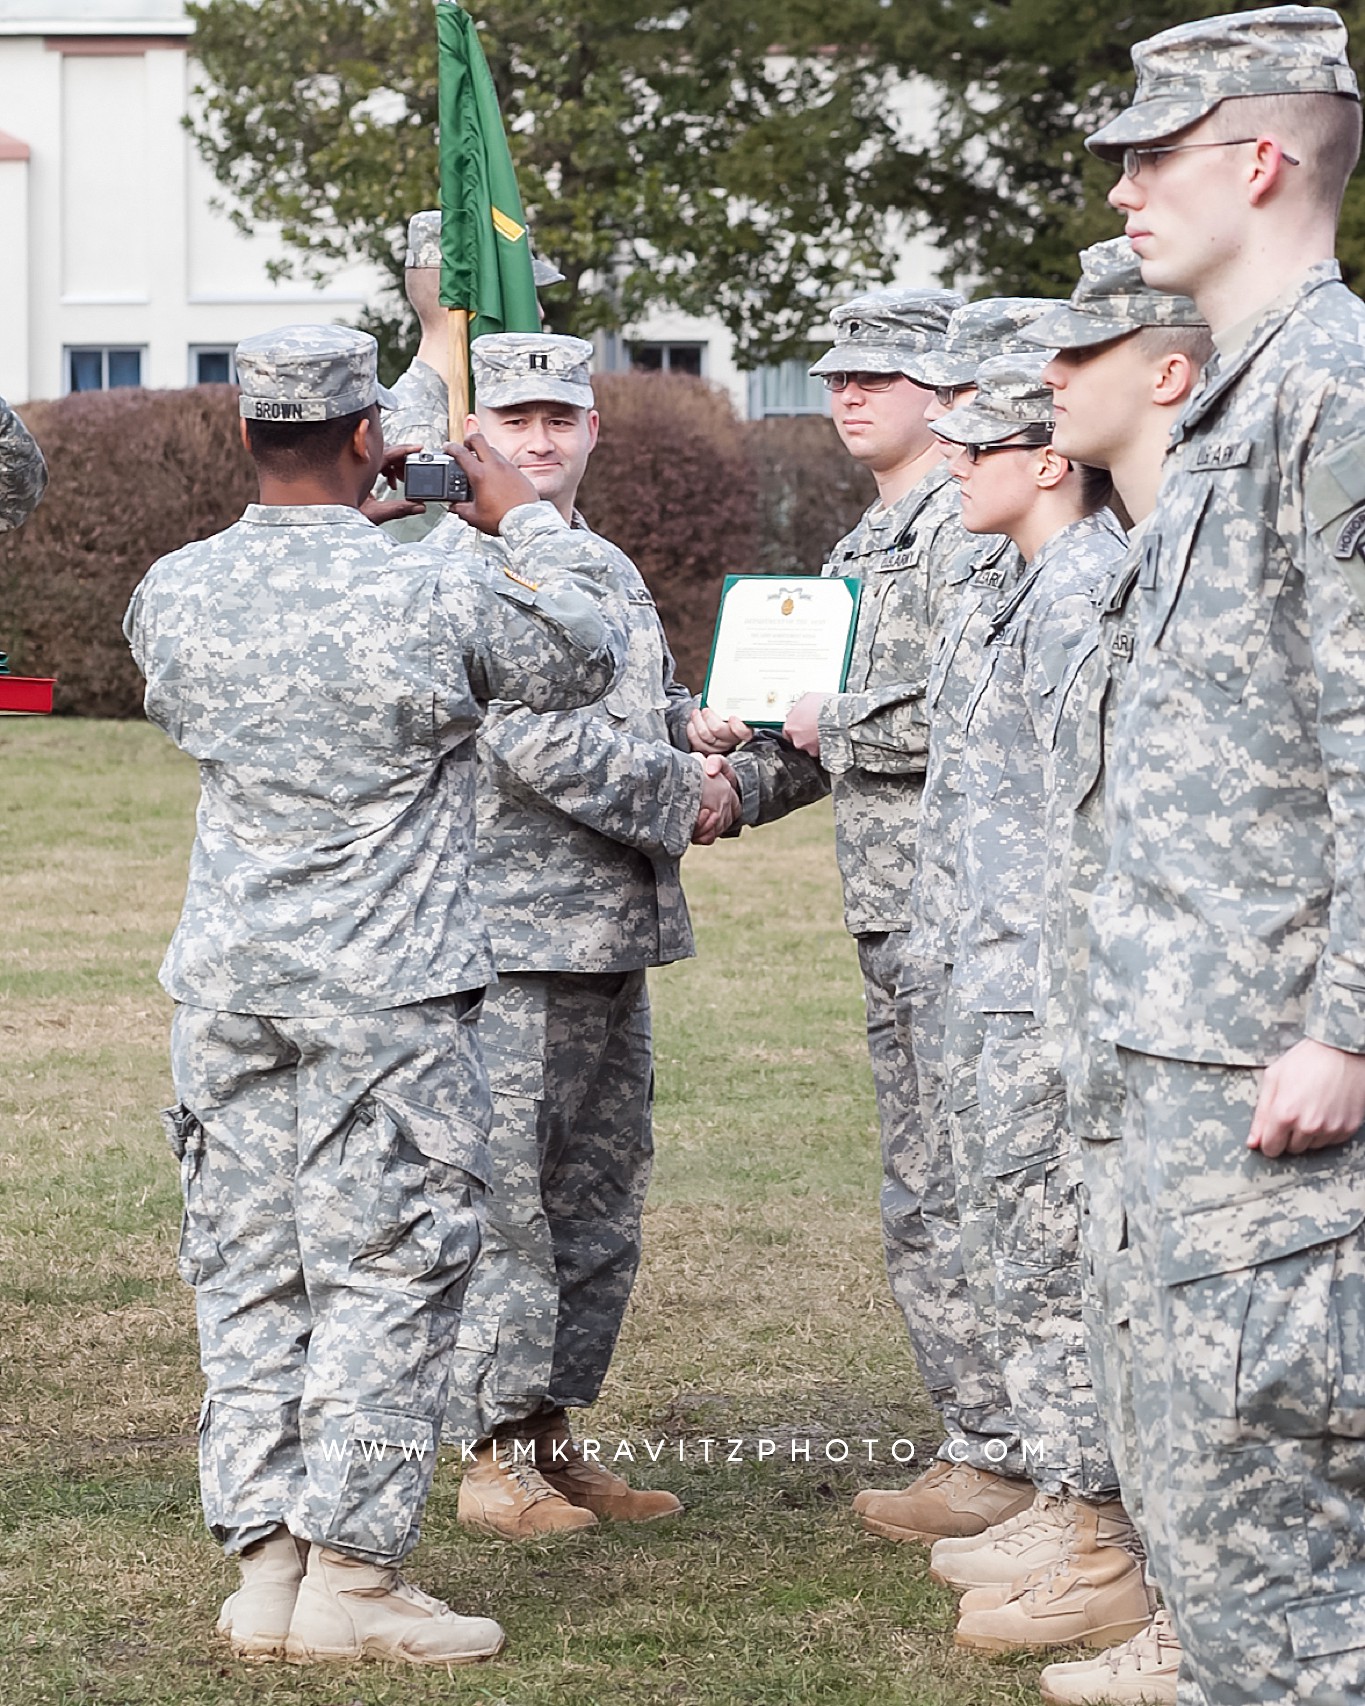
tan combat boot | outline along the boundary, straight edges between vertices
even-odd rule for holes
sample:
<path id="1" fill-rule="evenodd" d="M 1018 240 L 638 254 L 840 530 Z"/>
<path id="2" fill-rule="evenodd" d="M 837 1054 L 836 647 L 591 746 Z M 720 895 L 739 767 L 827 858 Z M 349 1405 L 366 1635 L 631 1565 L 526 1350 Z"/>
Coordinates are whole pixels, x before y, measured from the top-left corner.
<path id="1" fill-rule="evenodd" d="M 404 1582 L 396 1567 L 374 1565 L 313 1544 L 288 1633 L 286 1657 L 293 1664 L 373 1658 L 425 1665 L 472 1663 L 495 1656 L 506 1642 L 500 1624 L 488 1618 L 460 1616 L 440 1601 Z"/>
<path id="2" fill-rule="evenodd" d="M 1040 1687 L 1043 1699 L 1053 1706 L 1171 1706 L 1176 1702 L 1181 1647 L 1167 1610 L 1159 1609 L 1146 1627 L 1120 1645 L 1086 1660 L 1048 1665 L 1041 1674 Z"/>
<path id="3" fill-rule="evenodd" d="M 596 1517 L 591 1511 L 579 1508 L 544 1478 L 532 1462 L 513 1457 L 514 1441 L 505 1438 L 476 1447 L 473 1462 L 464 1469 L 458 1493 L 457 1518 L 462 1524 L 499 1538 L 519 1541 L 596 1526 Z"/>
<path id="4" fill-rule="evenodd" d="M 918 1541 L 931 1544 L 944 1537 L 973 1537 L 1021 1512 L 1034 1502 L 1034 1484 L 965 1465 L 938 1460 L 906 1488 L 894 1490 L 865 1489 L 857 1494 L 852 1505 L 864 1528 L 892 1541 Z"/>
<path id="5" fill-rule="evenodd" d="M 674 1516 L 684 1508 L 670 1491 L 633 1489 L 621 1476 L 584 1457 L 570 1430 L 567 1415 L 562 1411 L 549 1412 L 526 1426 L 536 1445 L 536 1460 L 544 1480 L 569 1503 L 598 1517 L 614 1521 L 646 1522 Z"/>
<path id="6" fill-rule="evenodd" d="M 265 1662 L 284 1658 L 286 1639 L 309 1549 L 282 1526 L 238 1555 L 241 1586 L 222 1603 L 216 1632 L 227 1637 L 235 1656 L 247 1662 Z"/>
<path id="7" fill-rule="evenodd" d="M 930 1576 L 941 1584 L 960 1589 L 991 1586 L 1006 1587 L 1035 1571 L 1048 1568 L 1063 1557 L 1069 1547 L 1074 1526 L 1073 1501 L 1061 1497 L 1038 1493 L 1030 1506 L 974 1537 L 946 1538 L 935 1543 L 930 1556 Z"/>
<path id="8" fill-rule="evenodd" d="M 978 1595 L 961 1609 L 955 1637 L 957 1645 L 982 1651 L 1001 1652 L 1071 1644 L 1105 1647 L 1124 1640 L 1144 1629 L 1154 1610 L 1141 1558 L 1120 1541 L 1136 1539 L 1125 1516 L 1121 1521 L 1109 1513 L 1121 1508 L 1115 1500 L 1104 1506 L 1075 1500 L 1074 1525 L 1066 1553 L 1059 1561 L 1020 1580 L 998 1604 L 982 1605 Z"/>

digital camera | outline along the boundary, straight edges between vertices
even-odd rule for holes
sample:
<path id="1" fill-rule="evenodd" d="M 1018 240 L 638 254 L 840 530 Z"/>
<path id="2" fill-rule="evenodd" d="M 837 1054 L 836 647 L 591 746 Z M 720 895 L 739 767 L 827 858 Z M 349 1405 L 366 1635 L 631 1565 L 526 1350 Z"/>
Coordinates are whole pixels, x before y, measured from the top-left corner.
<path id="1" fill-rule="evenodd" d="M 439 452 L 424 451 L 408 455 L 404 463 L 404 497 L 412 501 L 458 503 L 469 502 L 471 495 L 470 486 L 465 472 L 454 458 Z"/>

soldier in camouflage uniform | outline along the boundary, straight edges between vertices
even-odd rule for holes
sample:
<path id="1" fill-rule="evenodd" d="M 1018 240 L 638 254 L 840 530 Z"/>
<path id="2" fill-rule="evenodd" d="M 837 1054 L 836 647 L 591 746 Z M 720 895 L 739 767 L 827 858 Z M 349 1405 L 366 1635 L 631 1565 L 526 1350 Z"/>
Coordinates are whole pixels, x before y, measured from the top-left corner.
<path id="1" fill-rule="evenodd" d="M 586 341 L 550 335 L 503 334 L 483 337 L 472 346 L 481 426 L 574 524 L 574 535 L 628 632 L 629 653 L 622 679 L 593 709 L 545 716 L 512 704 L 494 706 L 481 732 L 476 894 L 488 917 L 501 980 L 488 997 L 481 1028 L 494 1096 L 493 1169 L 485 1252 L 470 1286 L 452 1380 L 446 1434 L 478 1445 L 459 1489 L 460 1520 L 508 1539 L 589 1526 L 599 1518 L 650 1521 L 681 1509 L 671 1492 L 637 1490 L 578 1453 L 565 1412 L 594 1402 L 606 1374 L 639 1262 L 642 1210 L 651 1166 L 653 1070 L 646 968 L 687 957 L 695 950 L 678 867 L 687 846 L 772 809 L 782 787 L 760 773 L 786 763 L 776 740 L 756 742 L 733 762 L 692 751 L 687 730 L 696 700 L 678 681 L 652 597 L 630 560 L 588 528 L 572 507 L 597 431 Z M 477 536 L 458 522 L 443 524 L 432 540 L 457 552 L 478 547 Z"/>
<path id="2" fill-rule="evenodd" d="M 1115 1050 L 1089 1033 L 1088 942 L 1090 904 L 1105 862 L 1103 765 L 1133 650 L 1133 600 L 1146 523 L 1155 501 L 1168 433 L 1211 350 L 1207 327 L 1191 299 L 1154 290 L 1142 282 L 1139 260 L 1127 238 L 1116 238 L 1082 252 L 1082 276 L 1068 305 L 1040 318 L 1025 335 L 1056 352 L 1042 372 L 1054 393 L 1054 446 L 1059 452 L 1110 471 L 1118 495 L 1134 524 L 1127 553 L 1105 590 L 1099 622 L 1073 652 L 1052 698 L 1042 938 L 1039 953 L 1038 1016 L 1064 1037 L 1068 1116 L 1081 1158 L 1082 1294 L 1094 1383 L 1125 1506 L 1151 1555 L 1159 1544 L 1143 1503 L 1132 1402 L 1132 1346 L 1126 1297 L 1127 1231 L 1122 1206 L 1122 1079 Z M 1136 1699 L 1174 1703 L 1181 1648 L 1164 1606 L 1142 1632 L 1095 1658 L 1048 1666 L 1039 1682 L 1045 1699 L 1057 1706 L 1121 1706 Z M 1159 1347 L 1144 1346 L 1141 1355 L 1160 1355 Z"/>
<path id="3" fill-rule="evenodd" d="M 1007 539 L 967 540 L 945 531 L 943 556 L 931 562 L 931 600 L 936 612 L 928 650 L 931 659 L 925 700 L 932 731 L 922 793 L 911 900 L 915 925 L 909 953 L 918 970 L 908 1021 L 916 1084 L 917 1120 L 894 1125 L 884 1138 L 883 1234 L 891 1283 L 943 1416 L 947 1435 L 936 1466 L 905 1488 L 864 1488 L 854 1505 L 864 1527 L 887 1538 L 924 1540 L 980 1532 L 1032 1499 L 989 1330 L 994 1298 L 972 1293 L 970 1267 L 961 1259 L 943 1067 L 943 1034 L 953 907 L 952 884 L 939 881 L 946 864 L 951 870 L 953 837 L 943 809 L 946 737 L 942 637 L 974 572 L 978 596 L 992 583 L 999 596 L 1002 556 L 1018 559 Z M 931 346 L 908 353 L 905 372 L 916 385 L 933 390 L 923 413 L 928 424 L 971 396 L 979 363 L 1018 346 L 1019 330 L 1047 304 L 1033 299 L 1000 298 L 968 303 L 951 313 L 942 347 Z M 931 1336 L 926 1316 L 938 1326 Z"/>
<path id="4" fill-rule="evenodd" d="M 1093 907 L 1092 983 L 1099 1034 L 1118 1045 L 1126 1096 L 1123 1148 L 1133 1341 L 1160 1347 L 1134 1359 L 1133 1388 L 1145 1501 L 1162 1519 L 1152 1562 L 1181 1637 L 1187 1673 L 1211 1703 L 1345 1701 L 1365 1696 L 1365 1120 L 1365 784 L 1365 569 L 1365 313 L 1332 260 L 1339 200 L 1360 148 L 1358 94 L 1339 17 L 1323 8 L 1278 7 L 1186 24 L 1137 45 L 1135 103 L 1088 142 L 1124 169 L 1110 199 L 1125 215 L 1149 285 L 1190 293 L 1211 325 L 1217 354 L 1176 426 L 1137 579 L 1135 657 L 1108 763 L 1111 855 Z"/>
<path id="5" fill-rule="evenodd" d="M 977 1075 L 980 1153 L 967 1157 L 970 1181 L 986 1181 L 970 1211 L 988 1222 L 964 1247 L 990 1254 L 999 1360 L 1037 1498 L 1030 1509 L 976 1538 L 941 1540 L 932 1553 L 934 1574 L 956 1586 L 1005 1589 L 991 1606 L 963 1605 L 957 1642 L 990 1650 L 1127 1637 L 1147 1623 L 1149 1608 L 1135 1537 L 1118 1501 L 1086 1356 L 1081 1310 L 1075 1150 L 1067 1127 L 1060 1049 L 1037 1022 L 1034 1006 L 1045 822 L 1048 711 L 1069 653 L 1094 627 L 1097 596 L 1127 544 L 1090 470 L 1076 468 L 1051 448 L 1052 406 L 1038 354 L 997 358 L 981 366 L 975 401 L 936 422 L 934 430 L 954 448 L 948 464 L 962 485 L 963 525 L 978 532 L 1006 531 L 1025 560 L 1024 573 L 992 621 L 983 667 L 965 714 L 961 774 L 965 806 L 959 854 L 959 934 L 953 973 L 954 1009 L 983 1016 Z M 949 1071 L 960 1075 L 953 1035 L 949 1039 Z"/>
<path id="6" fill-rule="evenodd" d="M 539 710 L 591 701 L 613 683 L 621 643 L 594 587 L 566 572 L 589 553 L 522 475 L 488 449 L 461 453 L 477 497 L 465 512 L 479 527 L 501 529 L 497 550 L 443 558 L 424 546 L 398 548 L 357 511 L 383 465 L 373 338 L 345 327 L 294 326 L 237 346 L 244 438 L 258 465 L 262 498 L 228 531 L 159 560 L 133 594 L 124 626 L 146 683 L 146 714 L 200 763 L 201 796 L 184 909 L 160 974 L 175 1003 L 171 1061 L 178 1103 L 166 1116 L 186 1202 L 179 1268 L 194 1288 L 207 1393 L 200 1422 L 200 1478 L 208 1526 L 242 1567 L 243 1587 L 224 1606 L 220 1626 L 240 1656 L 456 1662 L 490 1656 L 503 1642 L 496 1622 L 461 1617 L 402 1582 L 395 1566 L 414 1546 L 434 1464 L 462 1290 L 480 1240 L 475 1204 L 487 1172 L 488 1090 L 474 1027 L 494 962 L 468 882 L 475 828 L 475 735 L 488 700 L 516 698 Z"/>
<path id="7" fill-rule="evenodd" d="M 0 532 L 14 530 L 22 525 L 39 504 L 47 484 L 47 468 L 40 449 L 18 416 L 4 399 L 0 397 Z"/>
<path id="8" fill-rule="evenodd" d="M 881 1128 L 883 1169 L 882 1216 L 889 1276 L 906 1319 L 916 1360 L 948 1433 L 941 1457 L 907 1490 L 865 1489 L 854 1502 L 863 1524 L 892 1540 L 930 1540 L 943 1533 L 975 1532 L 1032 1491 L 997 1473 L 994 1400 L 962 1277 L 950 1159 L 934 1142 L 933 1077 L 919 1081 L 914 1050 L 921 1007 L 933 995 L 932 976 L 908 947 L 917 822 L 930 731 L 923 698 L 942 567 L 963 544 L 954 491 L 924 417 L 932 388 L 911 378 L 916 362 L 943 346 L 949 316 L 962 302 L 953 292 L 902 289 L 872 292 L 834 311 L 835 345 L 814 367 L 834 392 L 833 416 L 846 447 L 875 477 L 879 496 L 854 531 L 833 548 L 823 573 L 857 577 L 863 590 L 845 691 L 834 696 L 805 695 L 792 709 L 783 732 L 799 750 L 819 759 L 831 776 L 846 925 L 855 938 L 864 977 L 868 1039 Z"/>
<path id="9" fill-rule="evenodd" d="M 438 450 L 450 437 L 448 371 L 449 367 L 448 312 L 440 303 L 441 213 L 438 208 L 417 213 L 409 220 L 405 270 L 405 293 L 420 322 L 421 338 L 413 360 L 392 386 L 393 405 L 381 416 L 385 441 L 388 446 L 413 445 L 425 450 Z M 385 531 L 400 542 L 421 540 L 444 518 L 444 507 L 434 503 L 424 506 L 424 513 L 385 523 Z M 564 275 L 549 262 L 533 255 L 534 281 L 537 289 L 563 281 Z"/>

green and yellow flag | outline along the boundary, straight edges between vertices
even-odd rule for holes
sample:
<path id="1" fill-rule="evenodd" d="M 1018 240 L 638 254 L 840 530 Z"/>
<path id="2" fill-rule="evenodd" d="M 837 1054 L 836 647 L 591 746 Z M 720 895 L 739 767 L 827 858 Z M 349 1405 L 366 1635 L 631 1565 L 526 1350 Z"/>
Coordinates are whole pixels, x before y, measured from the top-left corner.
<path id="1" fill-rule="evenodd" d="M 437 0 L 440 203 L 442 211 L 440 303 L 447 308 L 468 310 L 473 317 L 470 336 L 508 331 L 539 332 L 540 321 L 525 219 L 492 79 L 472 19 L 455 0 Z"/>

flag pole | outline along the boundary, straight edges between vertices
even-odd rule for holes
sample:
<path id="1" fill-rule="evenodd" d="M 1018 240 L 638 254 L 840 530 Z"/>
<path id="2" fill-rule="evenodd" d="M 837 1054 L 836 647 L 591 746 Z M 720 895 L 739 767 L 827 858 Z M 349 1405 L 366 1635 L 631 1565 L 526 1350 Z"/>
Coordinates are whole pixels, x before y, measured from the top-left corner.
<path id="1" fill-rule="evenodd" d="M 449 352 L 448 375 L 448 425 L 450 442 L 462 443 L 464 439 L 464 421 L 469 412 L 470 391 L 469 384 L 469 311 L 465 309 L 448 309 L 448 336 Z"/>

